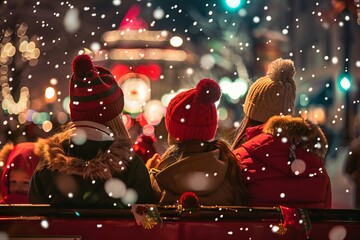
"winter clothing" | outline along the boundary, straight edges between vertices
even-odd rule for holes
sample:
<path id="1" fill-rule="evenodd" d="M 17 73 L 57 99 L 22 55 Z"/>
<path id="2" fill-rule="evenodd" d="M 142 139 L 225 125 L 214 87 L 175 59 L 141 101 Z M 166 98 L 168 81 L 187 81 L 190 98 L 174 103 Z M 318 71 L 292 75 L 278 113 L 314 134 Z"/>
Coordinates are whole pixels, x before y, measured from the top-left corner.
<path id="1" fill-rule="evenodd" d="M 124 106 L 123 93 L 111 73 L 105 68 L 93 65 L 91 58 L 87 55 L 79 55 L 72 61 L 73 73 L 70 80 L 69 90 L 70 94 L 70 113 L 72 121 L 77 121 L 86 120 L 100 123 L 104 123 L 118 116 L 122 111 Z"/>
<path id="2" fill-rule="evenodd" d="M 169 143 L 172 144 L 165 152 L 161 161 L 157 168 L 150 170 L 152 186 L 156 194 L 160 204 L 172 204 L 176 203 L 184 192 L 194 192 L 198 197 L 200 204 L 207 205 L 237 205 L 241 204 L 242 196 L 240 183 L 239 170 L 236 157 L 231 151 L 230 147 L 222 141 L 218 140 L 210 141 L 215 135 L 217 128 L 218 120 L 215 102 L 219 100 L 221 93 L 219 85 L 213 80 L 209 79 L 203 79 L 197 84 L 196 88 L 177 94 L 169 103 L 166 114 L 166 126 L 169 136 Z"/>
<path id="3" fill-rule="evenodd" d="M 247 141 L 234 151 L 238 158 L 244 170 L 242 175 L 247 186 L 248 190 L 250 206 L 271 206 L 284 205 L 289 207 L 310 208 L 331 208 L 331 189 L 330 180 L 325 168 L 324 159 L 326 152 L 326 139 L 320 128 L 310 122 L 298 117 L 284 116 L 274 116 L 268 120 L 265 124 L 248 128 L 246 132 Z"/>
<path id="4" fill-rule="evenodd" d="M 219 85 L 214 80 L 208 79 L 202 79 L 195 88 L 179 93 L 172 99 L 167 107 L 165 121 L 167 130 L 171 136 L 179 141 L 194 140 L 200 140 L 207 141 L 213 139 L 215 135 L 218 123 L 218 117 L 215 102 L 220 98 L 221 92 Z"/>
<path id="5" fill-rule="evenodd" d="M 15 204 L 24 204 L 28 203 L 27 198 L 27 193 L 17 192 L 10 188 L 10 176 L 13 170 L 22 170 L 26 172 L 28 179 L 23 179 L 30 182 L 30 179 L 39 161 L 39 157 L 34 153 L 34 148 L 35 144 L 32 142 L 24 142 L 16 145 L 15 146 L 11 143 L 5 145 L 2 150 L 1 155 L 3 159 L 1 159 L 5 164 L 1 180 L 1 194 L 3 198 L 0 203 Z M 25 184 L 23 183 L 17 183 L 20 184 Z"/>
<path id="6" fill-rule="evenodd" d="M 37 170 L 34 174 L 32 180 L 29 193 L 29 202 L 34 203 L 46 203 L 56 205 L 83 207 L 99 206 L 104 207 L 122 207 L 127 206 L 122 200 L 126 193 L 130 193 L 129 189 L 135 190 L 137 194 L 137 203 L 153 203 L 153 195 L 147 170 L 141 159 L 130 151 L 131 144 L 129 139 L 110 139 L 106 129 L 100 129 L 96 140 L 88 140 L 77 149 L 72 150 L 76 145 L 73 137 L 75 132 L 88 131 L 94 126 L 93 122 L 82 121 L 77 127 L 72 126 L 68 129 L 51 137 L 47 140 L 43 139 L 37 142 L 36 151 L 43 156 Z"/>
<path id="7" fill-rule="evenodd" d="M 282 115 L 293 114 L 296 92 L 296 86 L 293 78 L 295 73 L 294 63 L 288 59 L 283 59 L 279 58 L 270 63 L 266 76 L 262 77 L 254 82 L 250 88 L 246 96 L 243 109 L 246 116 L 256 121 L 264 123 L 271 117 L 277 115 Z"/>
<path id="8" fill-rule="evenodd" d="M 207 205 L 241 205 L 240 196 L 237 196 L 237 192 L 227 179 L 228 163 L 219 157 L 220 149 L 210 150 L 210 143 L 197 141 L 188 141 L 178 145 L 182 152 L 181 156 L 170 156 L 162 161 L 156 169 L 151 169 L 151 176 L 152 186 L 155 192 L 156 197 L 159 201 L 159 204 L 172 204 L 176 203 L 184 192 L 193 192 L 198 196 L 200 204 Z"/>
<path id="9" fill-rule="evenodd" d="M 80 55 L 75 58 L 72 64 L 74 73 L 71 78 L 70 85 L 70 100 L 71 118 L 74 122 L 69 123 L 65 130 L 45 140 L 38 140 L 35 150 L 43 157 L 32 179 L 29 192 L 29 203 L 49 203 L 55 205 L 86 207 L 94 206 L 103 207 L 123 207 L 130 203 L 153 203 L 153 197 L 149 177 L 146 167 L 140 158 L 132 153 L 129 135 L 121 119 L 121 114 L 124 104 L 124 97 L 114 78 L 109 71 L 101 67 L 95 67 L 88 55 Z"/>
<path id="10" fill-rule="evenodd" d="M 349 151 L 352 153 L 348 155 L 348 156 L 346 160 L 345 171 L 347 173 L 351 176 L 355 183 L 356 194 L 355 201 L 355 206 L 356 208 L 360 208 L 360 137 L 358 137 L 351 142 Z"/>

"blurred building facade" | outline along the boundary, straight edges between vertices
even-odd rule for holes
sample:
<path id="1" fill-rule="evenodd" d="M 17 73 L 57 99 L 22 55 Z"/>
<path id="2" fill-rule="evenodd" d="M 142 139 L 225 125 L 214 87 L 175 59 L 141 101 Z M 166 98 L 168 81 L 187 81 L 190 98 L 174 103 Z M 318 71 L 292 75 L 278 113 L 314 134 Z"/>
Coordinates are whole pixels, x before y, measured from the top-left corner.
<path id="1" fill-rule="evenodd" d="M 26 1 L 1 2 L 0 10 L 6 21 L 1 22 L 1 68 L 0 77 L 2 89 L 1 144 L 9 140 L 17 142 L 49 136 L 68 120 L 68 82 L 71 71 L 71 59 L 80 52 L 86 52 L 92 55 L 97 64 L 107 67 L 120 78 L 123 73 L 131 71 L 143 74 L 149 78 L 150 98 L 140 103 L 139 110 L 126 112 L 128 126 L 134 137 L 142 133 L 154 134 L 162 140 L 157 144 L 162 144 L 166 139 L 163 117 L 167 102 L 177 91 L 194 86 L 202 78 L 213 78 L 221 84 L 224 93 L 218 106 L 222 133 L 229 136 L 242 117 L 242 105 L 247 88 L 260 76 L 264 75 L 269 62 L 278 57 L 293 59 L 297 67 L 296 79 L 298 88 L 297 111 L 333 131 L 348 131 L 348 139 L 354 138 L 357 132 L 356 119 L 359 119 L 360 34 L 359 21 L 359 2 L 344 0 L 303 1 L 299 0 L 268 0 L 250 1 L 234 9 L 227 8 L 222 1 L 156 1 L 103 1 L 95 0 L 84 3 L 69 3 Z M 339 76 L 345 72 L 351 76 L 352 88 L 345 92 L 339 85 Z M 128 84 L 131 92 L 144 85 L 144 81 L 133 79 Z M 53 94 L 44 95 L 46 90 L 53 87 Z"/>

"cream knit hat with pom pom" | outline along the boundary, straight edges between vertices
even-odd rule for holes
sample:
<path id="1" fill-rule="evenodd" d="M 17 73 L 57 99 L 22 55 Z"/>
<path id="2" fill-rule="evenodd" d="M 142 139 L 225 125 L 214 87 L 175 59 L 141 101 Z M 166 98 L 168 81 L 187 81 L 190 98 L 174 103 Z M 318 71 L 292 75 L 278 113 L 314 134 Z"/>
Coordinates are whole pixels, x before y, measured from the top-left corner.
<path id="1" fill-rule="evenodd" d="M 275 115 L 292 115 L 294 111 L 296 92 L 296 85 L 293 78 L 295 74 L 295 69 L 293 60 L 279 58 L 270 63 L 266 76 L 262 77 L 253 83 L 248 92 L 243 107 L 245 115 L 254 120 L 261 122 L 266 122 L 271 117 Z"/>

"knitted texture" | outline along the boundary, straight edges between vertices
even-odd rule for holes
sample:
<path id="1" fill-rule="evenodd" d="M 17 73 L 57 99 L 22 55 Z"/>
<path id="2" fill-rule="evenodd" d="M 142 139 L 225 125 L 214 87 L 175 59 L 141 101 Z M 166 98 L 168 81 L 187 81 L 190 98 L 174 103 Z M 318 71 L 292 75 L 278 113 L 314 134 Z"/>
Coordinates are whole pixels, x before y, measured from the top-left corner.
<path id="1" fill-rule="evenodd" d="M 123 93 L 110 71 L 102 67 L 94 66 L 94 65 L 89 55 L 80 55 L 75 57 L 72 63 L 72 67 L 73 73 L 71 77 L 69 89 L 70 95 L 70 113 L 72 121 L 77 121 L 86 120 L 100 123 L 104 123 L 116 117 L 122 112 L 124 105 L 124 98 Z"/>
<path id="2" fill-rule="evenodd" d="M 294 80 L 295 70 L 294 64 L 292 60 L 279 58 L 271 62 L 268 68 L 267 75 L 255 81 L 248 91 L 243 107 L 245 115 L 254 120 L 261 122 L 266 122 L 271 117 L 277 115 L 284 115 L 293 114 L 296 94 L 296 85 Z"/>
<path id="3" fill-rule="evenodd" d="M 180 141 L 195 140 L 202 140 L 207 141 L 213 139 L 216 132 L 218 121 L 218 116 L 215 102 L 219 100 L 221 95 L 221 91 L 219 85 L 214 80 L 208 79 L 202 79 L 195 88 L 177 94 L 170 102 L 167 108 L 165 121 L 168 132 L 173 138 Z"/>

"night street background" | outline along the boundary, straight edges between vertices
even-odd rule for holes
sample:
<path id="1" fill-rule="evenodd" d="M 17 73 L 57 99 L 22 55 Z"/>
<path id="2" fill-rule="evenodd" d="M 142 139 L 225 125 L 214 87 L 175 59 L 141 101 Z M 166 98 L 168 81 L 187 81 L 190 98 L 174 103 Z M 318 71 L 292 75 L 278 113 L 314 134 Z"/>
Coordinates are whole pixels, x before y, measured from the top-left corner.
<path id="1" fill-rule="evenodd" d="M 333 184 L 333 208 L 353 208 L 353 182 L 344 172 L 343 167 L 350 142 L 360 135 L 360 0 L 257 0 L 239 1 L 240 5 L 231 8 L 224 0 L 198 1 L 144 0 L 37 1 L 33 0 L 9 0 L 0 2 L 0 74 L 2 110 L 0 116 L 0 147 L 9 141 L 15 142 L 33 141 L 40 137 L 48 137 L 69 121 L 68 96 L 68 84 L 71 74 L 71 60 L 80 53 L 85 52 L 93 56 L 96 64 L 108 68 L 118 77 L 129 69 L 147 75 L 150 81 L 139 80 L 122 84 L 125 93 L 134 93 L 133 97 L 124 100 L 130 104 L 125 111 L 126 124 L 134 141 L 140 133 L 156 136 L 156 149 L 161 153 L 165 150 L 167 137 L 163 116 L 169 99 L 180 90 L 192 87 L 202 78 L 212 78 L 221 84 L 223 93 L 218 105 L 220 121 L 219 134 L 230 139 L 243 116 L 242 106 L 246 92 L 251 83 L 265 74 L 267 65 L 278 57 L 289 58 L 295 61 L 297 89 L 296 109 L 297 113 L 321 125 L 329 141 L 329 148 L 326 163 Z M 150 97 L 143 101 L 136 95 L 143 87 L 151 89 Z"/>

